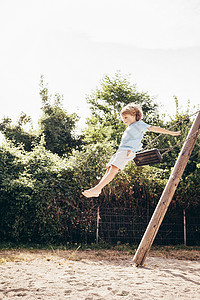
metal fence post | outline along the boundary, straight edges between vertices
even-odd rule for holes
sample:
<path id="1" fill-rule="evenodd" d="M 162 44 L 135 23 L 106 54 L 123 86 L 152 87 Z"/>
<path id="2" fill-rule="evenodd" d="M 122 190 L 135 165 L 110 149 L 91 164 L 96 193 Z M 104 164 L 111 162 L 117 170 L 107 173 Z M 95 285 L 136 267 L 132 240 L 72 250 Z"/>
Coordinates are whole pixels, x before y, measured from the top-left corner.
<path id="1" fill-rule="evenodd" d="M 96 243 L 98 243 L 99 237 L 99 222 L 100 216 L 99 211 L 99 207 L 98 205 L 97 212 L 97 223 L 96 236 Z"/>
<path id="2" fill-rule="evenodd" d="M 185 247 L 187 243 L 187 238 L 186 223 L 186 213 L 184 208 L 183 210 L 183 216 L 184 230 L 184 243 Z"/>

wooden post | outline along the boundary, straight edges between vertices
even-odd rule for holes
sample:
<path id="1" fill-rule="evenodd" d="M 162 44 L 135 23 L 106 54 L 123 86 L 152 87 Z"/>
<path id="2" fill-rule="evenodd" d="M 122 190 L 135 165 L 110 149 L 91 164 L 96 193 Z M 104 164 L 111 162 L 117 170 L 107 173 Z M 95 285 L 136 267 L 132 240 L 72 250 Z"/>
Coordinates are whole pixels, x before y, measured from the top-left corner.
<path id="1" fill-rule="evenodd" d="M 133 262 L 138 266 L 143 264 L 148 253 L 155 238 L 164 217 L 170 203 L 183 173 L 195 144 L 199 133 L 200 125 L 200 110 L 197 116 L 193 123 L 189 133 L 180 153 L 173 170 L 170 176 L 166 186 L 163 192 L 156 208 L 147 228 L 133 259 Z"/>

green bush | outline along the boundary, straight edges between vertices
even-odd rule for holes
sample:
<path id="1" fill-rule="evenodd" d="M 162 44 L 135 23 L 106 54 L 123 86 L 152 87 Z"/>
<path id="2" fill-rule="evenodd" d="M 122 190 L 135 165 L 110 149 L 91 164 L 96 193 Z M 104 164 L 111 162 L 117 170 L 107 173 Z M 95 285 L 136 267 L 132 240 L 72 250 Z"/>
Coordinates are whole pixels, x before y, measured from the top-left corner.
<path id="1" fill-rule="evenodd" d="M 112 144 L 98 144 L 85 146 L 82 151 L 74 151 L 70 158 L 63 158 L 46 150 L 42 144 L 35 146 L 31 152 L 27 152 L 10 144 L 5 144 L 0 149 L 0 203 L 1 207 L 0 216 L 0 233 L 1 241 L 17 242 L 48 243 L 87 242 L 93 242 L 95 239 L 97 206 L 105 207 L 116 207 L 133 208 L 135 215 L 145 215 L 145 221 L 149 218 L 158 201 L 168 179 L 169 171 L 150 166 L 138 167 L 133 162 L 128 165 L 124 171 L 119 173 L 113 181 L 103 191 L 99 198 L 86 198 L 82 196 L 81 191 L 92 186 L 98 182 L 105 171 L 105 165 L 114 151 Z M 182 180 L 173 200 L 173 205 L 185 207 L 198 205 L 199 173 L 197 169 L 193 174 L 189 174 L 186 182 Z"/>
<path id="2" fill-rule="evenodd" d="M 95 230 L 93 225 L 94 219 L 94 214 L 92 208 L 95 204 L 92 199 L 86 200 L 81 194 L 81 190 L 86 187 L 94 183 L 97 178 L 102 175 L 103 166 L 112 146 L 97 145 L 96 147 L 88 146 L 81 152 L 75 151 L 73 156 L 69 159 L 60 158 L 59 156 L 48 151 L 41 145 L 37 146 L 30 152 L 26 152 L 22 149 L 16 148 L 11 144 L 6 144 L 0 150 L 0 158 L 1 170 L 0 174 L 1 184 L 0 203 L 1 207 L 0 218 L 0 236 L 3 241 L 40 242 L 58 242 L 76 240 L 80 240 L 88 234 L 92 234 Z"/>

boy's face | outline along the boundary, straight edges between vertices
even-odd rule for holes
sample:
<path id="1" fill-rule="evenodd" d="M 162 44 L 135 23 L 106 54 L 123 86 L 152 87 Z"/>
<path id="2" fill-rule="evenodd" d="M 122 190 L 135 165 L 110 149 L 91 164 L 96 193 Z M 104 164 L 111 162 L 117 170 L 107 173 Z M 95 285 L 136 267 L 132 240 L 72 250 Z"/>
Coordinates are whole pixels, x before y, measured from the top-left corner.
<path id="1" fill-rule="evenodd" d="M 121 116 L 123 123 L 124 121 L 124 124 L 128 126 L 135 122 L 136 122 L 136 116 L 134 115 L 128 114 L 124 114 Z"/>

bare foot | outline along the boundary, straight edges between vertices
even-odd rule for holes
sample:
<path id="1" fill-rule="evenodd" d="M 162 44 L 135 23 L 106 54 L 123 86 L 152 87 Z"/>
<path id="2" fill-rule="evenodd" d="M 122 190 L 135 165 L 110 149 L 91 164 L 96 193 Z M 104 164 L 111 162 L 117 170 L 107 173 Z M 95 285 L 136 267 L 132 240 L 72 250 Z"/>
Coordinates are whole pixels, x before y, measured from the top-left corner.
<path id="1" fill-rule="evenodd" d="M 90 190 L 86 190 L 82 192 L 83 195 L 88 198 L 94 197 L 98 197 L 100 195 L 101 191 L 102 190 L 88 189 Z"/>

